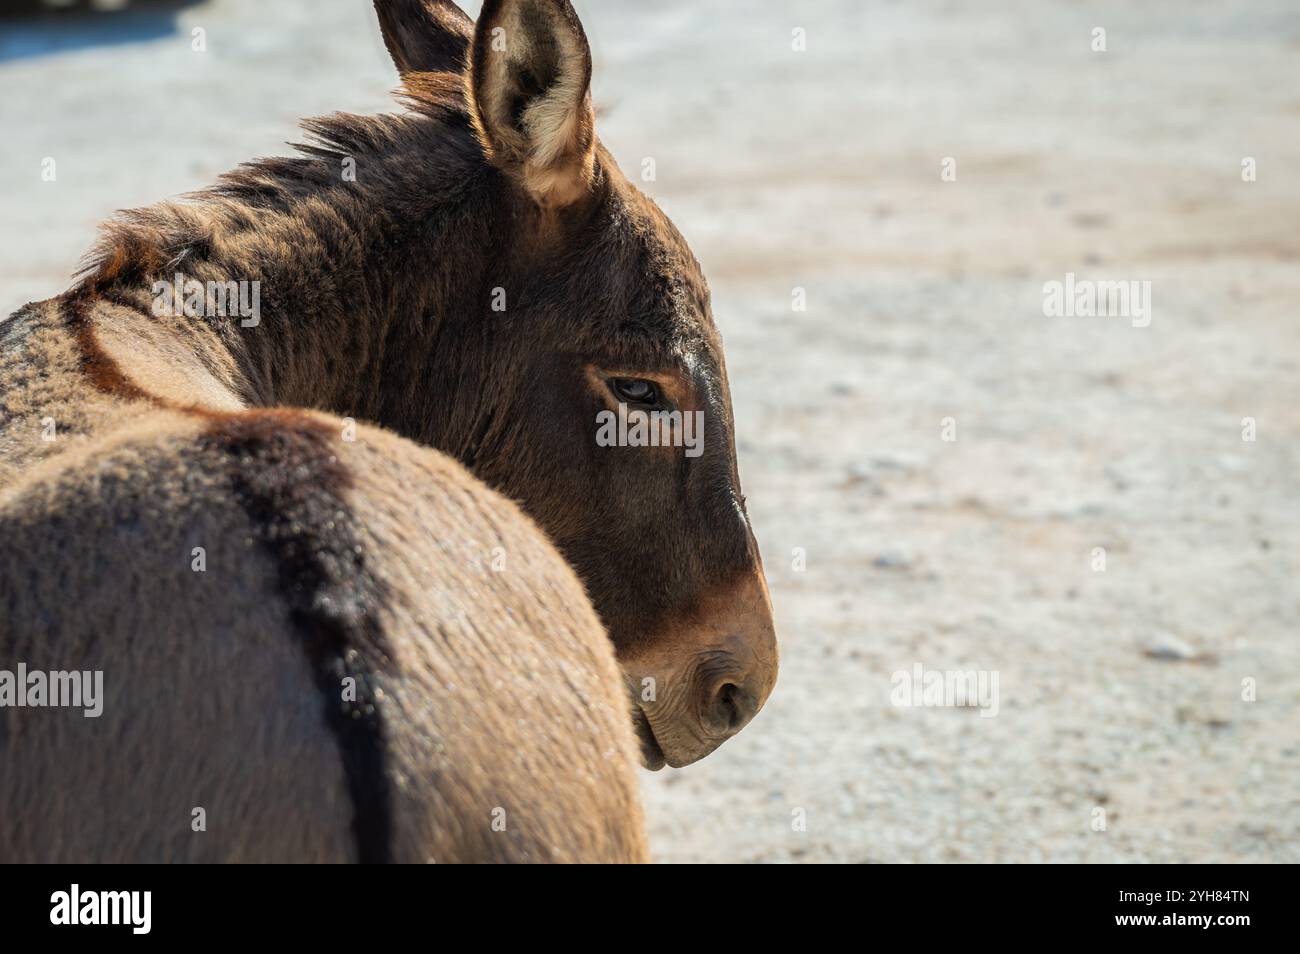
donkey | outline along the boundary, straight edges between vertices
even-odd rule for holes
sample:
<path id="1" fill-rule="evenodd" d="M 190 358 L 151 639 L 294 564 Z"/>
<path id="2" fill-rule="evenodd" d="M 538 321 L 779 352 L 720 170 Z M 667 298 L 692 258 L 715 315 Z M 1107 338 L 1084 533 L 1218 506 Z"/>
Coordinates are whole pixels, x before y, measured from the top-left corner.
<path id="1" fill-rule="evenodd" d="M 0 583 L 0 659 L 41 647 L 77 654 L 101 645 L 113 660 L 123 620 L 133 634 L 157 632 L 171 662 L 149 657 L 163 683 L 177 667 L 197 679 L 188 647 L 216 640 L 230 658 L 297 632 L 328 700 L 351 665 L 364 685 L 382 665 L 404 673 L 406 653 L 391 648 L 395 625 L 419 656 L 475 666 L 456 639 L 476 626 L 481 600 L 440 584 L 445 495 L 467 495 L 446 454 L 497 493 L 465 539 L 503 538 L 500 497 L 516 500 L 577 574 L 590 601 L 564 615 L 542 602 L 521 626 L 541 629 L 523 653 L 483 636 L 504 687 L 553 649 L 549 632 L 582 630 L 591 607 L 613 646 L 645 767 L 684 766 L 706 755 L 752 720 L 776 682 L 777 654 L 770 602 L 737 474 L 726 369 L 701 268 L 668 218 L 626 179 L 594 134 L 588 41 L 568 0 L 487 0 L 476 24 L 444 0 L 376 0 L 381 31 L 401 78 L 405 114 L 309 120 L 303 155 L 248 163 L 188 200 L 127 213 L 110 223 L 74 287 L 58 298 L 27 306 L 4 322 L 0 403 L 0 519 L 14 528 Z M 396 738 L 445 739 L 447 725 L 418 732 L 452 689 L 430 682 L 427 694 L 352 703 L 356 718 L 330 730 L 343 741 L 353 804 L 376 774 L 416 795 L 429 772 L 373 764 L 392 717 L 413 720 Z M 594 438 L 602 413 L 661 413 L 664 419 L 696 414 L 706 429 L 698 456 L 673 445 L 609 446 Z M 237 573 L 222 565 L 219 598 L 200 599 L 156 560 L 191 551 L 198 529 L 224 553 L 246 543 L 262 554 Z M 258 314 L 231 317 L 216 294 L 233 284 L 255 288 Z M 250 773 L 265 772 L 297 735 L 264 736 Z M 564 682 L 568 692 L 605 706 L 591 673 Z M 458 727 L 484 744 L 495 732 L 466 722 Z M 273 660 L 248 666 L 264 688 Z M 533 714 L 534 734 L 562 731 Z M 559 654 L 554 663 L 570 678 L 575 663 Z M 99 553 L 116 547 L 111 577 Z M 102 534 L 78 543 L 77 531 L 89 526 Z M 528 586 L 562 575 L 550 566 Z M 306 708 L 292 692 L 279 706 Z M 604 753 L 617 760 L 617 732 Z"/>

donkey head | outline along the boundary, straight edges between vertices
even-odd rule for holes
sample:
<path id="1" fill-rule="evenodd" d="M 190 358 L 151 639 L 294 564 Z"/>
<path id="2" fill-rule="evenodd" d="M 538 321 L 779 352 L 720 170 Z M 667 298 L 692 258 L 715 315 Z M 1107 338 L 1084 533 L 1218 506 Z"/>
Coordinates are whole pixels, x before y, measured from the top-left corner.
<path id="1" fill-rule="evenodd" d="M 770 601 L 736 468 L 733 421 L 722 343 L 712 319 L 707 284 L 688 245 L 661 211 L 623 176 L 595 135 L 590 93 L 591 55 L 582 26 L 568 0 L 487 0 L 476 25 L 444 0 L 376 0 L 385 40 L 409 90 L 419 87 L 421 73 L 460 72 L 480 158 L 492 182 L 493 246 L 479 302 L 455 338 L 489 343 L 457 368 L 459 384 L 475 389 L 480 410 L 471 427 L 461 421 L 431 441 L 461 454 L 482 479 L 520 501 L 577 570 L 609 632 L 629 686 L 646 767 L 681 766 L 703 757 L 744 726 L 762 706 L 777 679 L 777 652 Z"/>

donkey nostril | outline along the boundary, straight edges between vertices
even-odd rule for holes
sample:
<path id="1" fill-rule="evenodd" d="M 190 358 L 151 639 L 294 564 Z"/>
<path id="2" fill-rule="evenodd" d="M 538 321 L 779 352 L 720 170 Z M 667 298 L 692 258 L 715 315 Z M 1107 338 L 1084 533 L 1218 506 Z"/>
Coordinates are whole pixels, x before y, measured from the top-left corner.
<path id="1" fill-rule="evenodd" d="M 751 707 L 747 704 L 746 695 L 740 687 L 733 683 L 728 682 L 723 684 L 717 691 L 713 705 L 714 721 L 718 728 L 731 734 L 736 732 L 746 724 L 751 714 Z"/>
<path id="2" fill-rule="evenodd" d="M 739 709 L 736 703 L 736 694 L 738 690 L 734 684 L 727 683 L 722 688 L 719 694 L 720 708 L 729 728 L 735 728 L 740 719 Z"/>

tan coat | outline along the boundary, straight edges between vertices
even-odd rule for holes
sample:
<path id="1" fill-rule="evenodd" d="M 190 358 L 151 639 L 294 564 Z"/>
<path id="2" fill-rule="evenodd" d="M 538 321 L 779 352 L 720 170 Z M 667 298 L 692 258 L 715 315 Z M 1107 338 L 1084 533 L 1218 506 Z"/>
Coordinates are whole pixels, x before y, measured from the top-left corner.
<path id="1" fill-rule="evenodd" d="M 0 709 L 0 861 L 327 861 L 644 860 L 646 853 L 634 769 L 636 758 L 625 696 L 607 638 L 573 573 L 527 517 L 443 455 L 371 427 L 350 428 L 326 414 L 255 410 L 231 415 L 173 411 L 105 394 L 86 380 L 56 301 L 28 308 L 4 321 L 0 373 L 5 385 L 0 431 L 7 477 L 0 508 L 0 660 L 43 670 L 103 670 L 103 715 L 86 719 L 80 709 Z M 41 440 L 45 418 L 56 421 L 54 441 Z"/>

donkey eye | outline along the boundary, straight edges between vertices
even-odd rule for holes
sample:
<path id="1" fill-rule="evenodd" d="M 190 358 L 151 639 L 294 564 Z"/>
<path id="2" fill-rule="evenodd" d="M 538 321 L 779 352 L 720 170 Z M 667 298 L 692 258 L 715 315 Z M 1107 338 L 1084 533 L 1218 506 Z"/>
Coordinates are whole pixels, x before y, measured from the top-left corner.
<path id="1" fill-rule="evenodd" d="M 658 404 L 658 392 L 654 383 L 643 379 L 616 378 L 610 380 L 610 386 L 614 394 L 620 401 L 637 404 Z"/>

